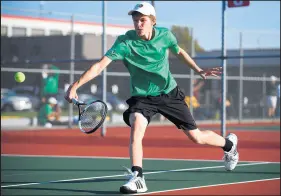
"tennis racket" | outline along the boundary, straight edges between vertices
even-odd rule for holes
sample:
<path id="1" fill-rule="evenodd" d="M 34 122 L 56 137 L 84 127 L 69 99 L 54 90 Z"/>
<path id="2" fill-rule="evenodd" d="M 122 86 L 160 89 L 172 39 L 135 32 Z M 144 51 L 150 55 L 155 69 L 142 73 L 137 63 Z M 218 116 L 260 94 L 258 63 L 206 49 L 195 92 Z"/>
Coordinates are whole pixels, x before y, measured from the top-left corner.
<path id="1" fill-rule="evenodd" d="M 81 102 L 75 99 L 72 99 L 72 101 L 78 108 L 79 112 L 78 125 L 80 130 L 85 133 L 88 134 L 95 132 L 103 123 L 106 117 L 108 109 L 107 108 L 107 104 L 100 100 L 96 100 L 89 103 L 87 103 Z"/>

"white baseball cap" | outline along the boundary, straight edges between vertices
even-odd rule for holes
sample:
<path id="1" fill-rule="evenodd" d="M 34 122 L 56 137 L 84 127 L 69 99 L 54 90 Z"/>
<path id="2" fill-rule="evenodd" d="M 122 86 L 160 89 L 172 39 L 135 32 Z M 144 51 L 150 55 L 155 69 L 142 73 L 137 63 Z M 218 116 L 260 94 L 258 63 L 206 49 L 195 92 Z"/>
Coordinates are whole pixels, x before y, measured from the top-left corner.
<path id="1" fill-rule="evenodd" d="M 276 77 L 272 75 L 271 78 L 270 76 L 271 81 L 276 81 L 278 79 Z"/>
<path id="2" fill-rule="evenodd" d="M 56 98 L 52 97 L 51 96 L 48 100 L 49 103 L 52 104 L 57 104 L 57 102 Z"/>
<path id="3" fill-rule="evenodd" d="M 149 3 L 145 2 L 141 2 L 141 3 L 136 4 L 134 8 L 128 12 L 128 15 L 133 15 L 131 14 L 135 11 L 142 13 L 142 14 L 147 16 L 152 15 L 156 17 L 156 13 L 154 7 Z"/>

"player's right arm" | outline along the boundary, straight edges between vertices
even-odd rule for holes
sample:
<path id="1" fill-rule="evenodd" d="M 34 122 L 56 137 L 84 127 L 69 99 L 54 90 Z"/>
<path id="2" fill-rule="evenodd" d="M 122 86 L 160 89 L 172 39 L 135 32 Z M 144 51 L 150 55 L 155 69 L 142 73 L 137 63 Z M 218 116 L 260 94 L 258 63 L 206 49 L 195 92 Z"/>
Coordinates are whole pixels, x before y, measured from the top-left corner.
<path id="1" fill-rule="evenodd" d="M 111 49 L 107 51 L 100 61 L 91 66 L 88 70 L 83 73 L 78 80 L 71 85 L 66 93 L 65 98 L 69 103 L 71 103 L 73 98 L 78 99 L 77 95 L 76 90 L 84 84 L 93 79 L 101 73 L 112 61 L 119 60 L 124 60 L 124 59 L 127 55 L 129 50 L 125 42 L 127 37 L 124 35 L 120 35 L 117 39 Z"/>
<path id="2" fill-rule="evenodd" d="M 73 98 L 78 99 L 77 92 L 76 94 L 77 89 L 86 83 L 98 76 L 112 61 L 111 59 L 106 56 L 103 56 L 101 60 L 93 65 L 81 75 L 79 79 L 71 85 L 69 87 L 66 93 L 65 98 L 67 101 L 71 103 Z"/>

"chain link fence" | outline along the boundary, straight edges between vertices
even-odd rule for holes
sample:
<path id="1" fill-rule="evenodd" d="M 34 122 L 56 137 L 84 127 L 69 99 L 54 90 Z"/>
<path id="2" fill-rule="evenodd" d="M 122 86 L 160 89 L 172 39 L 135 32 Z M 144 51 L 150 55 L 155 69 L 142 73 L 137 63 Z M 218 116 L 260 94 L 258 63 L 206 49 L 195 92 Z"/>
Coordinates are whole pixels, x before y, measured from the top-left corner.
<path id="1" fill-rule="evenodd" d="M 40 95 L 42 88 L 44 64 L 55 65 L 59 70 L 58 91 L 56 97 L 62 110 L 60 120 L 63 126 L 75 126 L 78 111 L 64 100 L 64 93 L 70 83 L 78 79 L 81 74 L 102 56 L 102 24 L 87 21 L 94 21 L 97 16 L 93 15 L 81 15 L 66 13 L 40 11 L 45 13 L 44 18 L 37 17 L 36 19 L 32 16 L 35 10 L 20 10 L 31 15 L 25 18 L 31 22 L 26 24 L 26 29 L 15 29 L 16 25 L 12 27 L 7 25 L 6 34 L 2 34 L 2 28 L 11 21 L 11 17 L 1 17 L 1 49 L 1 98 L 1 110 L 2 128 L 18 126 L 32 127 L 38 125 L 38 112 L 42 101 Z M 280 48 L 272 48 L 271 40 L 280 42 L 280 32 L 265 32 L 249 31 L 241 32 L 231 29 L 226 29 L 227 63 L 227 90 L 226 117 L 228 121 L 245 121 L 272 120 L 268 115 L 267 96 L 267 88 L 273 74 L 276 78 L 276 86 L 280 81 Z M 219 122 L 220 118 L 221 79 L 212 77 L 205 81 L 202 80 L 181 62 L 171 55 L 170 60 L 170 68 L 178 84 L 184 91 L 186 95 L 186 101 L 197 121 Z M 110 110 L 106 125 L 124 124 L 122 114 L 127 107 L 125 100 L 130 97 L 129 74 L 122 62 L 114 62 L 107 68 L 107 83 L 106 87 L 107 95 L 107 100 Z M 191 55 L 200 67 L 207 68 L 221 65 L 221 56 L 220 49 L 207 51 L 195 51 L 196 40 L 196 28 L 188 27 L 192 39 L 189 42 Z M 99 77 L 80 88 L 78 94 L 86 99 L 102 99 L 102 76 Z M 133 27 L 129 25 L 107 25 L 107 50 L 111 47 L 117 37 Z M 24 110 L 15 107 L 15 103 L 4 100 L 6 91 L 20 97 L 28 97 L 33 106 Z M 26 81 L 20 84 L 13 81 L 13 74 L 18 71 L 26 73 Z M 168 121 L 161 116 L 156 115 L 151 123 L 161 123 Z M 252 47 L 258 42 L 263 46 L 267 43 L 265 48 Z M 35 22 L 42 21 L 41 27 Z M 275 119 L 278 115 L 278 111 L 276 111 Z M 50 17 L 45 16 L 50 13 Z M 13 123 L 18 119 L 18 123 Z"/>

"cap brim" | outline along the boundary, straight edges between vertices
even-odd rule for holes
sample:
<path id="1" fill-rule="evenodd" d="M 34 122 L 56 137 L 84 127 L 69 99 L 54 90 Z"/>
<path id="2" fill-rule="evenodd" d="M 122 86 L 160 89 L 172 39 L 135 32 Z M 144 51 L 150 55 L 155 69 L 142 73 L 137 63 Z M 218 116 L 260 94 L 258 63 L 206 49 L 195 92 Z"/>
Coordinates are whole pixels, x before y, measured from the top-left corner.
<path id="1" fill-rule="evenodd" d="M 128 15 L 132 15 L 132 13 L 136 10 L 132 10 L 128 12 Z"/>
<path id="2" fill-rule="evenodd" d="M 137 10 L 132 10 L 128 12 L 128 15 L 132 15 L 134 11 L 135 12 L 138 12 L 142 14 L 147 16 L 151 14 L 145 13 L 143 12 L 145 11 Z"/>

